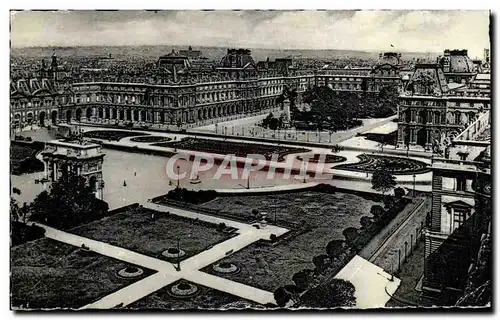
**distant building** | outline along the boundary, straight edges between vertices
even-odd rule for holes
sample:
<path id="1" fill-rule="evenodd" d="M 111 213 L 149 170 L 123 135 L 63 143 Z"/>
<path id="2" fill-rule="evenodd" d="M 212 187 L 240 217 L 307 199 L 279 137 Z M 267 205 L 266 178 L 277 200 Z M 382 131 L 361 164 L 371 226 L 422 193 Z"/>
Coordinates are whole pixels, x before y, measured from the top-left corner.
<path id="1" fill-rule="evenodd" d="M 180 55 L 185 56 L 189 59 L 194 60 L 202 59 L 204 58 L 201 51 L 197 50 L 193 50 L 191 46 L 189 46 L 188 50 L 180 50 L 179 53 Z"/>

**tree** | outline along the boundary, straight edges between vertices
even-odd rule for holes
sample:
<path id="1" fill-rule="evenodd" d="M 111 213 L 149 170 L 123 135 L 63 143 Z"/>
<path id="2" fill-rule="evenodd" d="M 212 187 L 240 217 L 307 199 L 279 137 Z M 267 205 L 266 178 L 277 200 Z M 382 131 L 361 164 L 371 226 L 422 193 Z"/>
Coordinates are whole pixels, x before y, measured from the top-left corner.
<path id="1" fill-rule="evenodd" d="M 12 197 L 10 200 L 10 210 L 11 224 L 10 222 L 11 230 L 11 243 L 13 246 L 24 243 L 24 242 L 37 239 L 44 237 L 45 229 L 32 225 L 28 225 L 26 224 L 29 217 L 29 208 L 25 202 L 21 208 L 18 204 Z"/>
<path id="2" fill-rule="evenodd" d="M 329 257 L 335 259 L 339 258 L 344 252 L 345 254 L 345 241 L 341 240 L 332 240 L 327 244 L 326 251 Z"/>
<path id="3" fill-rule="evenodd" d="M 274 292 L 274 298 L 276 302 L 279 307 L 283 307 L 289 302 L 291 298 L 291 294 L 283 287 L 278 287 Z"/>
<path id="4" fill-rule="evenodd" d="M 315 271 L 308 269 L 307 269 L 299 271 L 292 276 L 292 279 L 297 287 L 301 290 L 305 290 L 308 286 L 309 285 L 311 276 L 314 272 Z"/>
<path id="5" fill-rule="evenodd" d="M 373 205 L 370 210 L 370 212 L 374 217 L 376 219 L 383 215 L 384 211 L 383 207 L 379 205 Z"/>
<path id="6" fill-rule="evenodd" d="M 329 259 L 329 256 L 325 254 L 320 254 L 322 255 L 315 256 L 312 260 L 314 265 L 315 265 L 317 273 L 321 273 L 325 268 Z"/>
<path id="7" fill-rule="evenodd" d="M 29 207 L 29 210 L 33 220 L 42 222 L 57 228 L 63 229 L 73 227 L 81 223 L 99 219 L 103 217 L 108 210 L 108 204 L 105 202 L 96 198 L 92 187 L 87 184 L 85 178 L 78 176 L 72 176 L 68 178 L 63 178 L 51 184 L 50 191 L 43 191 L 38 195 Z"/>
<path id="8" fill-rule="evenodd" d="M 273 118 L 269 120 L 269 129 L 273 130 L 274 131 L 278 129 L 279 125 L 279 120 L 277 118 Z"/>
<path id="9" fill-rule="evenodd" d="M 405 190 L 403 188 L 399 187 L 394 189 L 394 194 L 396 199 L 400 199 L 404 197 L 405 193 Z"/>
<path id="10" fill-rule="evenodd" d="M 355 287 L 351 282 L 340 279 L 333 279 L 330 281 L 320 285 L 309 290 L 300 297 L 300 302 L 301 306 L 313 308 L 327 308 L 350 307 L 354 307 L 356 304 L 356 299 L 354 295 L 355 291 Z"/>
<path id="11" fill-rule="evenodd" d="M 344 229 L 343 234 L 346 240 L 345 239 L 347 245 L 353 245 L 358 235 L 358 231 L 356 228 L 352 227 L 347 227 L 349 228 Z"/>
<path id="12" fill-rule="evenodd" d="M 363 229 L 367 229 L 371 226 L 372 222 L 370 217 L 365 216 L 361 217 L 360 222 L 360 223 Z"/>
<path id="13" fill-rule="evenodd" d="M 377 168 L 374 172 L 372 176 L 372 189 L 382 192 L 382 196 L 387 192 L 395 187 L 396 183 L 395 177 L 387 167 L 384 165 Z"/>

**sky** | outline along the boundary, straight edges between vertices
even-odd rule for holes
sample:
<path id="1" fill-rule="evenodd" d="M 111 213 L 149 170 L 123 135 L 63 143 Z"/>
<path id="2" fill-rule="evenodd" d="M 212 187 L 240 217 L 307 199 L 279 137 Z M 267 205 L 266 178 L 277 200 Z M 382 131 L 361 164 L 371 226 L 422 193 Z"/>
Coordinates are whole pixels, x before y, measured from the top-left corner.
<path id="1" fill-rule="evenodd" d="M 335 49 L 377 51 L 393 50 L 404 52 L 441 52 L 445 49 L 468 49 L 470 57 L 482 57 L 484 48 L 489 48 L 489 11 L 354 11 L 343 11 L 76 11 L 25 11 L 11 12 L 11 43 L 12 47 L 45 46 L 161 45 L 238 47 L 272 49 Z"/>

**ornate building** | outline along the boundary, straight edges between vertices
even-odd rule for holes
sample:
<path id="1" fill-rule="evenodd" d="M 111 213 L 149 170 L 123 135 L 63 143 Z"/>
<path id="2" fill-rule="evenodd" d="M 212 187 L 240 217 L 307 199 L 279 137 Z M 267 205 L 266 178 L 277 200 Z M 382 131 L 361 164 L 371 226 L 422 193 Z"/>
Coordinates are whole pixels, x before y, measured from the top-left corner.
<path id="1" fill-rule="evenodd" d="M 59 89 L 56 100 L 58 121 L 66 122 L 77 121 L 85 121 L 101 123 L 125 124 L 130 122 L 143 125 L 158 124 L 176 125 L 193 124 L 207 120 L 214 120 L 236 114 L 253 114 L 266 111 L 283 103 L 276 101 L 286 90 L 294 90 L 298 93 L 295 103 L 299 106 L 302 102 L 302 94 L 312 86 L 329 86 L 336 91 L 377 92 L 383 87 L 393 85 L 401 87 L 400 70 L 400 54 L 386 53 L 380 56 L 380 61 L 374 68 L 356 69 L 340 69 L 300 70 L 296 68 L 292 59 L 286 58 L 257 63 L 253 60 L 250 49 L 228 49 L 226 55 L 215 65 L 206 64 L 200 65 L 187 56 L 174 51 L 159 58 L 153 74 L 143 81 L 134 76 L 131 82 L 101 81 L 97 79 L 72 84 Z M 15 117 L 15 109 L 12 109 L 12 117 Z"/>
<path id="2" fill-rule="evenodd" d="M 486 111 L 457 136 L 449 145 L 445 145 L 446 151 L 444 155 L 433 157 L 432 162 L 433 179 L 432 184 L 432 205 L 429 228 L 425 233 L 425 263 L 423 283 L 423 289 L 427 294 L 436 295 L 446 299 L 452 304 L 461 295 L 466 285 L 468 270 L 472 270 L 478 253 L 483 234 L 487 233 L 491 220 L 492 209 L 491 204 L 491 157 L 490 152 L 491 140 L 491 119 L 490 112 Z"/>
<path id="3" fill-rule="evenodd" d="M 66 179 L 71 176 L 76 175 L 82 176 L 95 192 L 96 197 L 102 200 L 104 184 L 102 177 L 102 165 L 105 154 L 101 150 L 101 145 L 90 143 L 87 141 L 77 139 L 72 141 L 64 140 L 56 140 L 47 142 L 46 147 L 42 154 L 45 167 L 45 176 L 51 181 L 56 181 L 60 179 Z"/>
<path id="4" fill-rule="evenodd" d="M 11 81 L 10 86 L 10 97 L 11 125 L 14 127 L 36 123 L 45 126 L 47 122 L 56 123 L 58 118 L 60 103 L 60 91 L 56 88 L 54 80 L 45 79 L 20 79 L 16 81 Z"/>
<path id="5" fill-rule="evenodd" d="M 472 63 L 466 55 L 466 50 L 462 51 L 457 50 L 451 51 L 447 50 L 444 58 L 440 60 L 442 64 L 417 64 L 413 73 L 405 86 L 404 92 L 400 95 L 398 127 L 398 148 L 404 148 L 434 150 L 440 145 L 455 137 L 471 123 L 485 110 L 490 109 L 490 94 L 489 83 L 482 75 L 470 72 L 473 68 Z"/>

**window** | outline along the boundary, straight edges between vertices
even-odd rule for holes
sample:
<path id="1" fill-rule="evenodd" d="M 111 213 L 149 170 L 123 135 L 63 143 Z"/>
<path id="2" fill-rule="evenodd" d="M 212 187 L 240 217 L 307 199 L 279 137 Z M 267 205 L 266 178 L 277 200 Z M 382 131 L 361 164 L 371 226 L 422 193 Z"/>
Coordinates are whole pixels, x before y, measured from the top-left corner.
<path id="1" fill-rule="evenodd" d="M 466 191 L 466 179 L 464 178 L 457 178 L 456 180 L 457 184 L 456 187 L 456 191 L 462 191 L 462 192 Z"/>
<path id="2" fill-rule="evenodd" d="M 467 218 L 468 212 L 463 209 L 454 209 L 453 222 L 453 229 L 455 230 L 459 228 L 463 225 L 465 224 Z"/>

